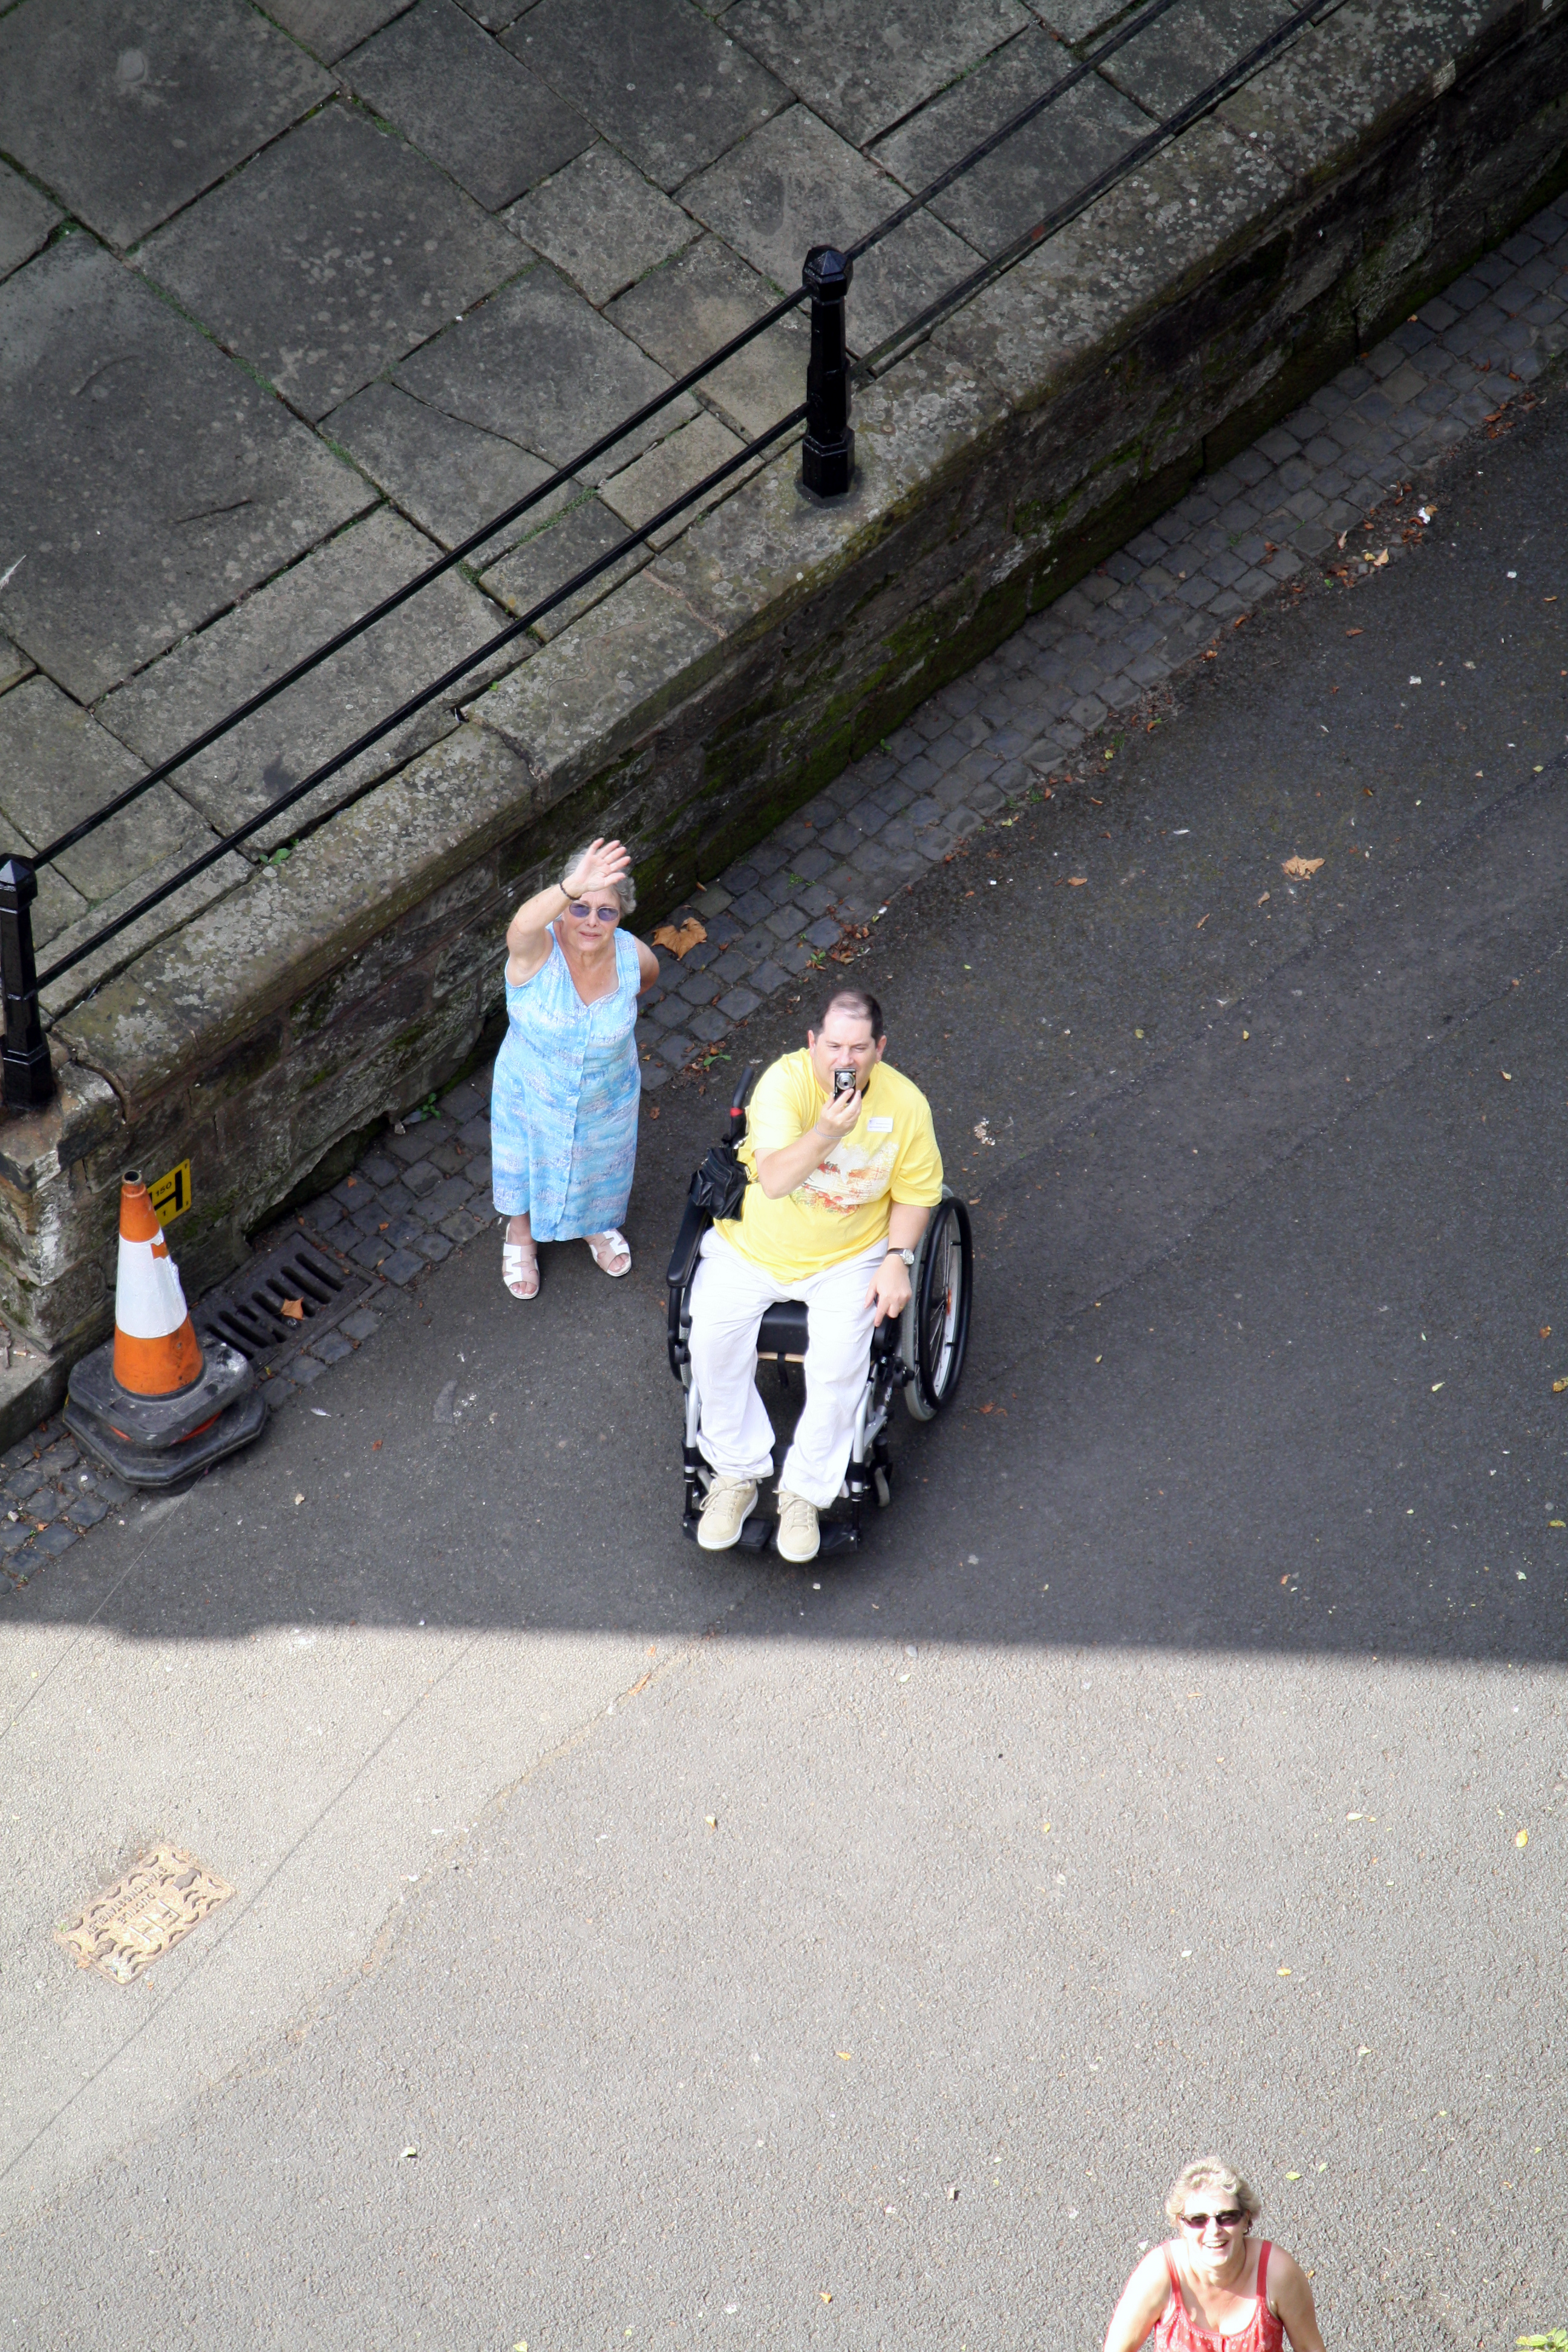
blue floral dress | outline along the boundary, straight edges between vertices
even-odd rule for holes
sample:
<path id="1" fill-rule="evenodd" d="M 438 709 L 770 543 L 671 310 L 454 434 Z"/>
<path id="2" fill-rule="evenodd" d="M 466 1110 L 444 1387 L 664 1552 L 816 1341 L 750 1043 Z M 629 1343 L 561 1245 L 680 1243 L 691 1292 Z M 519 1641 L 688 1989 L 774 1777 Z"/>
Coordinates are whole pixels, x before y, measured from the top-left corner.
<path id="1" fill-rule="evenodd" d="M 505 984 L 510 1025 L 495 1065 L 491 1105 L 493 1204 L 502 1216 L 528 1213 L 537 1243 L 576 1238 L 620 1225 L 625 1218 L 635 1164 L 640 1079 L 635 1036 L 640 971 L 636 942 L 619 929 L 615 935 L 616 986 L 609 995 L 584 1005 L 553 930 L 550 953 L 540 971 L 521 985 Z"/>

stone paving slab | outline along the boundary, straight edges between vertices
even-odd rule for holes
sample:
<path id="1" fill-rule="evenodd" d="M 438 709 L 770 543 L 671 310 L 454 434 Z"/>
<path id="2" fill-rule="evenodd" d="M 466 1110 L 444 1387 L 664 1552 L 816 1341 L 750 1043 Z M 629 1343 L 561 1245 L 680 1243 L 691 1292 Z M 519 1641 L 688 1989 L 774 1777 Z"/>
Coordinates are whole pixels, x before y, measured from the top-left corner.
<path id="1" fill-rule="evenodd" d="M 24 845 L 36 849 L 100 808 L 146 772 L 142 762 L 46 677 L 37 676 L 0 699 L 0 809 Z M 209 847 L 216 836 L 197 814 L 166 785 L 159 785 L 79 844 L 40 876 L 40 904 L 34 936 L 41 942 L 136 878 L 183 853 L 187 859 Z"/>
<path id="2" fill-rule="evenodd" d="M 417 5 L 343 59 L 339 68 L 342 80 L 379 113 L 398 123 L 411 141 L 488 209 L 496 211 L 510 203 L 592 143 L 594 133 L 582 117 L 533 72 L 490 38 L 453 0 L 417 0 Z"/>
<path id="3" fill-rule="evenodd" d="M 418 527 L 444 547 L 453 547 L 549 478 L 552 469 L 543 461 L 503 437 L 449 416 L 390 383 L 374 383 L 324 419 L 323 430 Z M 555 492 L 478 552 L 476 562 L 490 562 L 519 537 L 536 528 L 574 494 Z"/>
<path id="4" fill-rule="evenodd" d="M 35 667 L 10 639 L 0 635 L 0 695 L 32 673 Z"/>
<path id="5" fill-rule="evenodd" d="M 1032 16 L 1016 0 L 883 0 L 876 9 L 847 11 L 838 0 L 733 0 L 721 21 L 804 99 L 816 113 L 855 145 L 868 142 L 1033 23 Z"/>
<path id="6" fill-rule="evenodd" d="M 0 163 L 0 278 L 8 275 L 40 249 L 64 216 L 61 208 L 11 168 Z"/>
<path id="7" fill-rule="evenodd" d="M 1285 0 L 1202 0 L 1201 5 L 1184 12 L 1179 26 L 1163 17 L 1113 53 L 1102 68 L 1107 79 L 1155 119 L 1170 115 L 1217 79 L 1237 57 L 1249 50 L 1294 12 Z"/>
<path id="8" fill-rule="evenodd" d="M 334 748 L 372 725 L 410 693 L 496 634 L 505 615 L 454 571 L 177 772 L 174 787 L 221 835 L 261 812 Z M 342 611 L 363 608 L 422 570 L 430 559 L 427 542 L 401 519 L 382 510 L 356 524 L 264 588 L 244 607 L 152 665 L 98 706 L 102 723 L 151 765 L 171 754 L 231 705 L 322 640 Z M 387 773 L 457 724 L 451 707 L 434 704 L 258 834 L 244 846 L 251 856 L 268 855 L 377 775 Z M 479 670 L 463 691 L 472 692 L 487 674 Z"/>
<path id="9" fill-rule="evenodd" d="M 302 123 L 147 246 L 142 266 L 305 415 L 318 419 L 525 266 L 527 252 L 413 148 L 342 106 L 332 104 Z"/>
<path id="10" fill-rule="evenodd" d="M 601 493 L 605 504 L 630 526 L 639 527 L 745 448 L 743 441 L 712 416 L 703 413 L 605 484 Z M 653 534 L 647 544 L 657 549 L 668 545 L 689 527 L 692 519 L 729 495 L 731 487 L 763 461 L 753 460 L 751 468 L 743 468 Z"/>
<path id="11" fill-rule="evenodd" d="M 268 0 L 268 13 L 318 58 L 330 65 L 407 9 L 412 0 Z"/>
<path id="12" fill-rule="evenodd" d="M 565 513 L 519 542 L 504 559 L 483 573 L 481 586 L 520 617 L 588 564 L 625 541 L 626 521 L 596 499 L 577 499 Z M 595 581 L 533 624 L 533 635 L 547 643 L 648 561 L 649 549 L 633 550 L 601 573 Z"/>
<path id="13" fill-rule="evenodd" d="M 117 975 L 147 950 L 154 949 L 244 883 L 254 870 L 237 852 L 229 854 L 170 892 L 168 897 L 110 940 L 101 940 L 103 928 L 164 885 L 174 882 L 197 851 L 212 845 L 210 830 L 203 838 L 185 834 L 178 850 L 145 865 L 139 847 L 133 877 L 48 937 L 48 956 L 39 956 L 42 968 L 79 948 L 91 948 L 71 970 L 39 992 L 46 1023 L 57 1023 L 106 981 Z M 40 878 L 40 899 L 57 884 L 47 869 Z M 152 799 L 165 788 L 155 786 Z"/>
<path id="14" fill-rule="evenodd" d="M 545 656 L 506 677 L 464 714 L 482 717 L 483 722 L 527 763 L 528 769 L 552 803 L 587 777 L 623 715 L 637 714 L 669 675 L 671 663 L 700 664 L 719 651 L 720 635 L 664 585 L 638 575 L 608 604 L 597 605 L 550 648 L 551 675 L 542 675 Z M 579 693 L 563 696 L 557 684 L 563 675 L 579 682 Z M 584 707 L 594 709 L 594 721 L 584 725 Z"/>
<path id="15" fill-rule="evenodd" d="M 516 442 L 555 466 L 563 466 L 629 412 L 667 389 L 671 379 L 546 264 L 536 264 L 496 298 L 401 365 L 395 379 L 401 387 L 444 413 Z M 697 411 L 689 395 L 621 441 L 584 473 L 584 480 L 602 481 Z"/>
<path id="16" fill-rule="evenodd" d="M 0 625 L 64 688 L 86 703 L 371 504 L 374 494 L 353 471 L 225 359 L 208 341 L 82 235 L 58 241 L 0 286 L 0 412 L 6 419 L 7 462 L 0 469 L 0 572 L 25 555 L 0 594 Z"/>
<path id="17" fill-rule="evenodd" d="M 772 287 L 718 238 L 706 235 L 675 260 L 647 275 L 607 310 L 607 316 L 675 377 L 683 374 L 761 317 L 774 300 Z M 755 436 L 800 404 L 809 351 L 809 325 L 803 310 L 785 315 L 705 380 L 702 397 L 744 435 Z"/>
<path id="18" fill-rule="evenodd" d="M 687 0 L 618 0 L 608 9 L 598 0 L 539 0 L 502 36 L 505 47 L 548 79 L 605 138 L 660 188 L 668 193 L 788 102 L 789 89 Z"/>
<path id="19" fill-rule="evenodd" d="M 682 201 L 781 290 L 798 285 L 804 254 L 814 244 L 853 242 L 903 202 L 905 190 L 803 105 L 771 121 L 682 191 Z M 865 352 L 975 268 L 976 253 L 928 214 L 921 211 L 856 264 L 847 331 L 853 350 Z"/>
<path id="20" fill-rule="evenodd" d="M 74 214 L 118 247 L 127 249 L 224 176 L 331 91 L 330 77 L 244 0 L 142 0 L 131 13 L 114 0 L 24 0 L 0 19 L 0 149 L 58 194 Z"/>
<path id="21" fill-rule="evenodd" d="M 995 255 L 1149 131 L 1150 118 L 1107 83 L 1096 76 L 1078 85 L 935 200 L 931 210 L 979 251 Z M 937 177 L 1076 64 L 1073 53 L 1039 29 L 1016 40 L 877 146 L 876 159 L 907 186 L 916 188 Z"/>
<path id="22" fill-rule="evenodd" d="M 699 233 L 689 215 L 667 198 L 609 146 L 598 142 L 509 210 L 506 225 L 581 287 L 590 302 L 600 307 L 690 243 Z"/>

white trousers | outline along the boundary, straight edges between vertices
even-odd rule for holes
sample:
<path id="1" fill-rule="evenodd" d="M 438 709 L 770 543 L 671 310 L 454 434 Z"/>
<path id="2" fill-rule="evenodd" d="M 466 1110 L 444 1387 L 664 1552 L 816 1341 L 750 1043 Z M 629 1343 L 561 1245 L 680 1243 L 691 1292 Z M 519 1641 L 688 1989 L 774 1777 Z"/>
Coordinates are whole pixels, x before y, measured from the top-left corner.
<path id="1" fill-rule="evenodd" d="M 762 1315 L 768 1305 L 796 1297 L 806 1305 L 808 1339 L 805 1364 L 805 1399 L 779 1482 L 822 1510 L 833 1504 L 845 1482 L 858 1409 L 867 1379 L 875 1307 L 865 1304 L 868 1286 L 887 1251 L 885 1235 L 861 1256 L 801 1281 L 781 1286 L 710 1230 L 706 1235 L 690 1294 L 690 1356 L 700 1404 L 700 1448 L 714 1471 L 760 1481 L 771 1473 L 774 1438 L 771 1419 L 755 1385 L 756 1341 Z"/>

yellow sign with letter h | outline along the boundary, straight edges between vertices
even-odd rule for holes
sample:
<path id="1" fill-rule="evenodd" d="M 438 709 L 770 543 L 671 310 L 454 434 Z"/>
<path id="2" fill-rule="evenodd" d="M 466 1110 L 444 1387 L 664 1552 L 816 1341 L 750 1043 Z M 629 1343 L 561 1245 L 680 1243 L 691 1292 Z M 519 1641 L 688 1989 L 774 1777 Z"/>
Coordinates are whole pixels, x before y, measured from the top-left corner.
<path id="1" fill-rule="evenodd" d="M 190 1160 L 185 1160 L 153 1181 L 149 1187 L 149 1199 L 161 1224 L 165 1227 L 191 1206 L 193 1195 Z"/>

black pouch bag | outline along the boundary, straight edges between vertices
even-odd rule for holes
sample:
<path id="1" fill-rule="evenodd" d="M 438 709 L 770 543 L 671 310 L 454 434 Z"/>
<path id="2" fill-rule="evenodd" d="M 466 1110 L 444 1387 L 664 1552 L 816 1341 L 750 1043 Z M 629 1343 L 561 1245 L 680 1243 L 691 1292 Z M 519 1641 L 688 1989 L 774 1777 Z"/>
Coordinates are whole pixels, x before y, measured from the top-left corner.
<path id="1" fill-rule="evenodd" d="M 728 1130 L 724 1137 L 709 1150 L 691 1179 L 688 1198 L 692 1206 L 715 1220 L 731 1220 L 741 1215 L 749 1178 L 748 1171 L 738 1157 L 738 1148 L 744 1135 L 746 1107 L 756 1076 L 755 1066 L 749 1066 L 738 1083 L 730 1108 Z"/>

